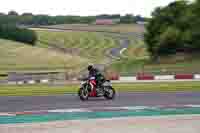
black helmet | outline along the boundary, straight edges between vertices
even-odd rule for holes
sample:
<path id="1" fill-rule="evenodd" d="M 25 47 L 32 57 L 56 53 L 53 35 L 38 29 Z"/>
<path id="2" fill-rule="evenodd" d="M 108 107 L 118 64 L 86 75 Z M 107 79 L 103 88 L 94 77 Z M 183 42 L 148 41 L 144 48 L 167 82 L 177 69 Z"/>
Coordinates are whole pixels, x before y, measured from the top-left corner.
<path id="1" fill-rule="evenodd" d="M 91 65 L 88 66 L 88 70 L 89 72 L 92 68 L 93 70 L 93 66 Z"/>

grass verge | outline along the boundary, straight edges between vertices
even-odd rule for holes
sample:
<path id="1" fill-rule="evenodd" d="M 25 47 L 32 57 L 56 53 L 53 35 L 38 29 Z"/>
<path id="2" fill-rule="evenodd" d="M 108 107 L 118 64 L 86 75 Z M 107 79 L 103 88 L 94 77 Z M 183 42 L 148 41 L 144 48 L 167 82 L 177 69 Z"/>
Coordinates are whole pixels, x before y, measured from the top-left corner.
<path id="1" fill-rule="evenodd" d="M 7 86 L 8 85 L 4 86 L 0 86 L 0 96 L 32 96 L 49 95 L 53 95 L 69 93 L 76 93 L 78 89 L 79 86 L 77 85 L 61 86 L 57 86 L 41 85 L 18 85 L 10 86 L 12 85 Z"/>
<path id="2" fill-rule="evenodd" d="M 188 81 L 186 82 L 164 82 L 148 83 L 139 83 L 123 84 L 117 84 L 113 86 L 119 91 L 142 92 L 174 92 L 191 91 L 200 91 L 200 82 L 196 81 Z"/>
<path id="3" fill-rule="evenodd" d="M 200 91 L 200 82 L 193 82 L 187 81 L 189 82 L 176 82 L 166 83 L 168 82 L 162 83 L 141 83 L 121 84 L 114 84 L 113 87 L 119 92 L 173 92 L 192 91 Z M 79 86 L 79 85 L 58 86 L 38 85 L 20 85 L 18 86 L 0 86 L 0 96 L 31 96 L 56 95 L 60 94 L 77 93 Z"/>

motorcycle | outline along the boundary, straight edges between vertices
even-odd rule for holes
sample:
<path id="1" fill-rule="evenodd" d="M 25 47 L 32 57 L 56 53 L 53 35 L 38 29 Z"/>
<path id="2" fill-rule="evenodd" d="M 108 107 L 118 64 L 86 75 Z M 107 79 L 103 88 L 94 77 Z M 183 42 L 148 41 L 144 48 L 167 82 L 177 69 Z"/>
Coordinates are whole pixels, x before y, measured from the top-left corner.
<path id="1" fill-rule="evenodd" d="M 89 97 L 104 97 L 109 100 L 115 99 L 114 98 L 116 93 L 114 88 L 113 88 L 111 83 L 110 80 L 107 80 L 103 83 L 102 83 L 101 87 L 97 87 L 97 83 L 95 79 L 95 77 L 91 77 L 91 78 L 84 80 L 86 81 L 81 82 L 81 86 L 78 92 L 78 94 L 81 100 L 83 101 L 88 100 Z"/>

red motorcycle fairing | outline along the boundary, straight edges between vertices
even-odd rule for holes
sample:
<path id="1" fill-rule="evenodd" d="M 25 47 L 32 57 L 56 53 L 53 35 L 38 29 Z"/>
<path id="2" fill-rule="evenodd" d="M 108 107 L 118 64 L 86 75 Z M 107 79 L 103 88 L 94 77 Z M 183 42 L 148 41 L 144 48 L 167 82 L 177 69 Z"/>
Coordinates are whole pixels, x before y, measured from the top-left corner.
<path id="1" fill-rule="evenodd" d="M 90 80 L 90 84 L 92 88 L 92 90 L 89 95 L 91 97 L 96 97 L 97 96 L 96 87 L 96 81 L 97 80 L 94 79 Z"/>

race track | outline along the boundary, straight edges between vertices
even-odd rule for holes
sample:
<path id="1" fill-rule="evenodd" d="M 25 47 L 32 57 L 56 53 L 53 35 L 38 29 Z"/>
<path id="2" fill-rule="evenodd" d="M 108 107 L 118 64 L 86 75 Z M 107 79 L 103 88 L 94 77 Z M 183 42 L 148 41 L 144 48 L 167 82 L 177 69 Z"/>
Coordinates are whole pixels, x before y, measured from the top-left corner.
<path id="1" fill-rule="evenodd" d="M 118 93 L 115 99 L 116 100 L 109 101 L 102 98 L 90 98 L 89 101 L 84 102 L 80 101 L 76 94 L 72 94 L 66 95 L 48 96 L 44 96 L 22 97 L 0 97 L 0 112 L 16 112 L 25 111 L 42 110 L 61 109 L 82 108 L 104 107 L 111 107 L 132 106 L 153 106 L 162 105 L 164 106 L 177 105 L 179 106 L 191 104 L 194 105 L 200 105 L 200 92 L 180 92 L 178 93 Z"/>

